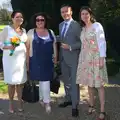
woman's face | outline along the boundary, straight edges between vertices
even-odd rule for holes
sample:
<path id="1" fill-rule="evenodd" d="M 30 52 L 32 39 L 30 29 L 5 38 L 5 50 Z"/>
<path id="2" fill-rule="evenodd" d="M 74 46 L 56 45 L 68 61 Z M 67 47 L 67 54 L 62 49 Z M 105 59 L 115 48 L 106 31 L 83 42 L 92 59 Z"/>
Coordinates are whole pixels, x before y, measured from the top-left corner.
<path id="1" fill-rule="evenodd" d="M 86 10 L 82 10 L 80 16 L 81 16 L 81 20 L 86 23 L 86 22 L 90 22 L 90 17 L 91 19 L 90 13 Z"/>
<path id="2" fill-rule="evenodd" d="M 23 15 L 20 13 L 16 13 L 14 17 L 13 19 L 12 17 L 13 24 L 15 24 L 19 26 L 23 23 Z"/>
<path id="3" fill-rule="evenodd" d="M 42 16 L 37 16 L 36 19 L 36 24 L 37 28 L 44 28 L 45 26 L 45 18 Z"/>

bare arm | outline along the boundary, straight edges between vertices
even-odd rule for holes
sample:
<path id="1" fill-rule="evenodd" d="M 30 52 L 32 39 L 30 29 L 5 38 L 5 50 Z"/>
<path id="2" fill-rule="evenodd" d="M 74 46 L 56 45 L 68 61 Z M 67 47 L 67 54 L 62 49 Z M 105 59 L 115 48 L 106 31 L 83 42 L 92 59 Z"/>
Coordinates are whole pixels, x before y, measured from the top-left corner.
<path id="1" fill-rule="evenodd" d="M 30 47 L 30 43 L 28 39 L 25 44 L 26 46 L 27 51 L 26 52 L 26 58 L 27 70 L 29 70 L 29 55 Z"/>
<path id="2" fill-rule="evenodd" d="M 57 44 L 55 40 L 53 44 L 54 52 L 54 62 L 57 63 L 58 53 Z"/>

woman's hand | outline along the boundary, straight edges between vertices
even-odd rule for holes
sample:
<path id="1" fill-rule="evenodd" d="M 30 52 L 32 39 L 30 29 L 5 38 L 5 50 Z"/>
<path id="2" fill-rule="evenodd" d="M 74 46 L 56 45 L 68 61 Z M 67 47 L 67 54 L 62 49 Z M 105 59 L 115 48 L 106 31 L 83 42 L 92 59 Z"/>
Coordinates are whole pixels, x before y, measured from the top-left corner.
<path id="1" fill-rule="evenodd" d="M 104 64 L 104 57 L 100 57 L 99 61 L 99 65 L 100 69 L 103 68 Z"/>
<path id="2" fill-rule="evenodd" d="M 57 62 L 57 57 L 53 57 L 53 60 L 54 64 L 57 64 L 58 60 Z"/>
<path id="3" fill-rule="evenodd" d="M 27 71 L 29 71 L 29 62 L 26 62 Z"/>
<path id="4" fill-rule="evenodd" d="M 5 49 L 14 50 L 15 48 L 16 47 L 12 45 L 10 46 L 4 46 L 3 49 Z"/>

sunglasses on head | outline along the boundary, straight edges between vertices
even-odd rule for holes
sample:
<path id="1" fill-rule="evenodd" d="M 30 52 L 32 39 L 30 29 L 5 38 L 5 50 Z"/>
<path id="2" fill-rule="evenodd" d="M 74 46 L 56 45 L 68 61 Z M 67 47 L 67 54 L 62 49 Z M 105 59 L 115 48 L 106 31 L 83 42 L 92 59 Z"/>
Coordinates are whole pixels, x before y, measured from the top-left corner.
<path id="1" fill-rule="evenodd" d="M 36 19 L 36 22 L 44 22 L 46 20 L 42 19 Z"/>

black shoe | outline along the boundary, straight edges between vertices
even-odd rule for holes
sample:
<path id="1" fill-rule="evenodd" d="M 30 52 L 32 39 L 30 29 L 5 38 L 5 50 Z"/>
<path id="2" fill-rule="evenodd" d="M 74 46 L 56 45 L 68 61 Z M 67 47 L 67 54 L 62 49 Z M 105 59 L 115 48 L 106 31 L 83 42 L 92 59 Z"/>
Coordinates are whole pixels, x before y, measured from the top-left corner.
<path id="1" fill-rule="evenodd" d="M 79 112 L 78 109 L 72 109 L 72 117 L 78 117 L 79 116 Z"/>
<path id="2" fill-rule="evenodd" d="M 72 102 L 70 101 L 68 102 L 64 102 L 60 104 L 59 103 L 59 107 L 63 107 L 62 108 L 72 105 Z"/>

